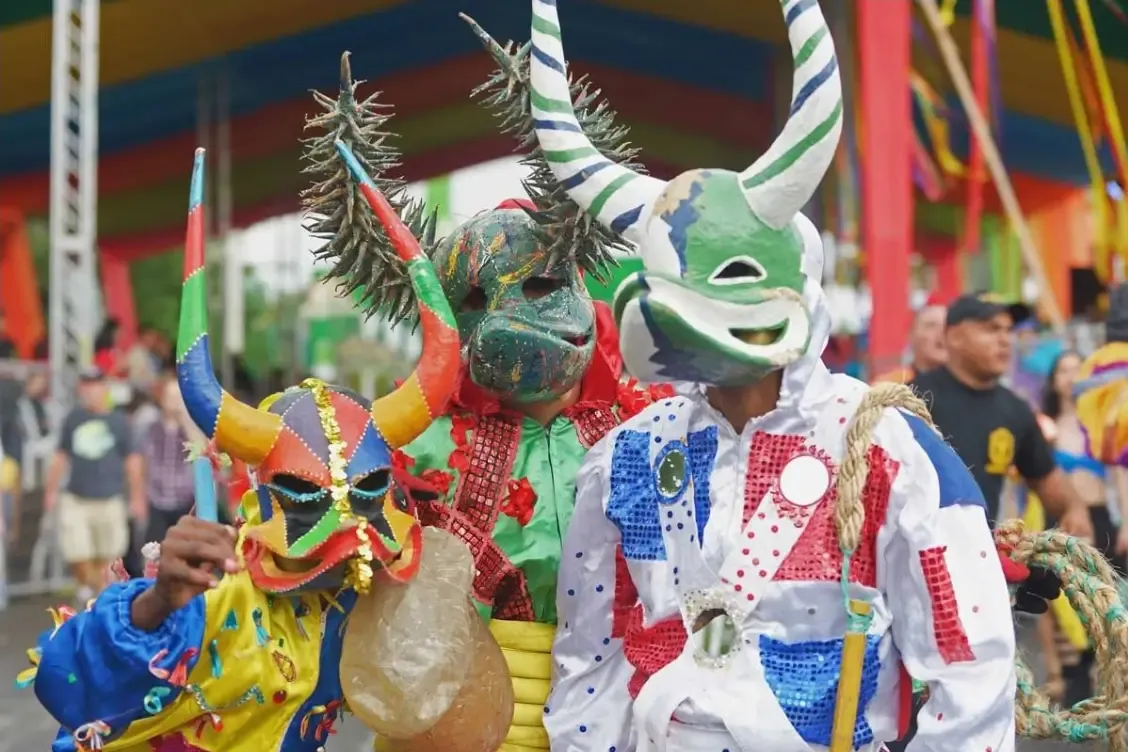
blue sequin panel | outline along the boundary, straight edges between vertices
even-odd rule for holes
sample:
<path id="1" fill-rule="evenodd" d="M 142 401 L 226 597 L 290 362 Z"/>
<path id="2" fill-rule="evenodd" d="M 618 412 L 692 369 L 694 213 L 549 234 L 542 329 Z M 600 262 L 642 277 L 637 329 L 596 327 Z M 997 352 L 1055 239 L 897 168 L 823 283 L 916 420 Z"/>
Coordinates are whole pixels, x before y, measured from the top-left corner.
<path id="1" fill-rule="evenodd" d="M 762 663 L 767 682 L 791 724 L 806 743 L 826 746 L 830 745 L 844 639 L 787 643 L 761 634 L 759 643 Z M 878 656 L 880 637 L 871 635 L 867 639 L 861 682 L 858 715 L 854 730 L 853 749 L 871 743 L 875 736 L 864 716 L 864 710 L 876 694 L 880 664 Z"/>
<path id="2" fill-rule="evenodd" d="M 616 437 L 611 464 L 610 490 L 606 515 L 619 528 L 623 553 L 625 559 L 640 561 L 665 561 L 666 553 L 658 516 L 658 498 L 653 484 L 650 460 L 650 448 L 651 436 L 649 432 L 624 430 Z"/>
<path id="3" fill-rule="evenodd" d="M 650 463 L 651 432 L 622 430 L 616 438 L 612 456 L 607 517 L 619 528 L 624 558 L 636 561 L 665 561 L 666 553 L 661 527 L 660 497 L 655 484 L 655 470 Z M 692 502 L 683 496 L 674 515 L 681 524 L 696 524 L 697 532 L 690 537 L 699 541 L 710 514 L 710 480 L 717 451 L 717 431 L 714 426 L 700 431 L 689 433 L 684 447 L 688 447 L 687 482 L 693 480 Z"/>

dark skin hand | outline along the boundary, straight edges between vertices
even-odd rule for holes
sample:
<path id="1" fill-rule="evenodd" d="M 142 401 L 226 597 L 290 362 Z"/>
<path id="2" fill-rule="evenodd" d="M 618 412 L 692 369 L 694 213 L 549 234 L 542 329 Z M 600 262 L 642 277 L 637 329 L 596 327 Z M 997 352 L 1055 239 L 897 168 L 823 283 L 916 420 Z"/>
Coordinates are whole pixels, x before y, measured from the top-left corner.
<path id="1" fill-rule="evenodd" d="M 154 585 L 135 599 L 132 605 L 131 616 L 134 626 L 144 631 L 154 631 L 174 612 L 181 608 L 198 595 L 218 586 L 221 573 L 236 573 L 240 569 L 235 552 L 236 532 L 232 527 L 201 520 L 192 516 L 184 516 L 169 531 L 161 545 L 158 574 Z"/>

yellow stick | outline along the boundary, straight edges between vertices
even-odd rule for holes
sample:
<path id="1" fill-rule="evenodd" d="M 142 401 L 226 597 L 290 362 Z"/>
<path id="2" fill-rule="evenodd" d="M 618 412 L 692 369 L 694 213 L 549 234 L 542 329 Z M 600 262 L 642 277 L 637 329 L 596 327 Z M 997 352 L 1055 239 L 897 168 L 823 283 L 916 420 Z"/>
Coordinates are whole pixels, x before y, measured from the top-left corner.
<path id="1" fill-rule="evenodd" d="M 1047 0 L 1047 6 L 1070 105 L 1074 118 L 1087 170 L 1090 175 L 1095 225 L 1097 229 L 1096 256 L 1094 260 L 1094 268 L 1099 278 L 1106 283 L 1110 271 L 1109 256 L 1109 208 L 1103 172 L 1097 153 L 1087 112 L 1076 69 L 1063 15 L 1062 0 Z"/>
<path id="2" fill-rule="evenodd" d="M 1025 260 L 1042 294 L 1042 304 L 1052 326 L 1058 334 L 1064 334 L 1065 322 L 1059 304 L 1054 295 L 1035 243 L 987 124 L 979 108 L 966 72 L 960 59 L 958 47 L 943 23 L 936 0 L 916 0 L 935 36 L 946 67 L 968 117 L 975 137 L 981 146 L 986 163 L 1009 220 L 1017 236 Z"/>
<path id="3" fill-rule="evenodd" d="M 861 680 L 864 661 L 867 635 L 861 632 L 848 631 L 845 636 L 842 657 L 841 672 L 838 684 L 830 748 L 830 752 L 852 752 L 854 748 L 853 740 L 860 697 Z M 869 602 L 851 599 L 849 605 L 851 612 L 859 617 L 867 616 L 872 608 Z"/>

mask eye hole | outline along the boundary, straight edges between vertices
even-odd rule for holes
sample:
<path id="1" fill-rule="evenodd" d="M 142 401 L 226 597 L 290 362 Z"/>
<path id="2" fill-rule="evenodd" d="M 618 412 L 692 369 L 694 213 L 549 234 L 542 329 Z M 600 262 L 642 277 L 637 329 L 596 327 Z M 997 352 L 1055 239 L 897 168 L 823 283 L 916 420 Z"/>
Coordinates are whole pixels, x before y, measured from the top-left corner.
<path id="1" fill-rule="evenodd" d="M 714 284 L 724 285 L 753 283 L 762 281 L 767 278 L 767 273 L 760 264 L 753 259 L 745 256 L 731 259 L 722 264 L 711 276 L 709 281 Z"/>
<path id="2" fill-rule="evenodd" d="M 267 485 L 275 492 L 275 496 L 283 506 L 314 503 L 320 500 L 326 492 L 326 490 L 312 482 L 300 477 L 288 474 L 279 474 L 274 476 Z"/>
<path id="3" fill-rule="evenodd" d="M 546 277 L 533 277 L 522 283 L 522 292 L 525 298 L 529 300 L 535 300 L 546 296 L 563 288 L 566 284 L 563 280 Z"/>
<path id="4" fill-rule="evenodd" d="M 390 483 L 390 471 L 387 469 L 378 469 L 359 479 L 352 483 L 352 490 L 364 496 L 375 497 L 382 496 L 386 493 Z"/>
<path id="5" fill-rule="evenodd" d="M 488 298 L 483 288 L 479 286 L 473 286 L 463 300 L 460 306 L 460 312 L 470 312 L 483 311 L 487 308 Z"/>

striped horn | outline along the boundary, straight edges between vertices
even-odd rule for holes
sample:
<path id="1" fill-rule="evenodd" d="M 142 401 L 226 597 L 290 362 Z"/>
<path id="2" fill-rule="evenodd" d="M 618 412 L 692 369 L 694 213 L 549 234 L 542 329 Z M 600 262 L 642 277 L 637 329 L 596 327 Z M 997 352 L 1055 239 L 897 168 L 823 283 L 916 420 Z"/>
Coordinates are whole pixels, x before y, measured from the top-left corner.
<path id="1" fill-rule="evenodd" d="M 418 364 L 407 380 L 392 393 L 375 401 L 372 406 L 372 420 L 386 442 L 394 449 L 404 446 L 421 434 L 444 410 L 457 385 L 460 371 L 460 343 L 455 318 L 431 264 L 417 240 L 375 185 L 346 144 L 338 139 L 336 145 L 338 152 L 407 268 L 417 302 L 422 330 L 423 344 Z"/>
<path id="2" fill-rule="evenodd" d="M 281 417 L 257 409 L 241 402 L 222 389 L 215 375 L 210 354 L 207 318 L 207 295 L 205 265 L 204 214 L 203 202 L 205 149 L 196 149 L 192 174 L 184 260 L 183 282 L 176 359 L 178 381 L 189 415 L 209 439 L 214 439 L 218 450 L 252 465 L 259 465 L 273 447 L 282 427 Z"/>
<path id="3" fill-rule="evenodd" d="M 555 0 L 532 0 L 533 11 L 531 32 L 532 46 L 530 61 L 530 100 L 537 138 L 549 166 L 572 200 L 606 227 L 634 243 L 640 243 L 642 229 L 651 207 L 666 185 L 664 181 L 635 172 L 608 159 L 593 146 L 576 119 L 566 73 L 561 32 Z"/>
<path id="4" fill-rule="evenodd" d="M 810 199 L 834 158 L 842 129 L 843 113 L 842 87 L 833 41 L 817 0 L 781 0 L 794 62 L 792 101 L 788 119 L 782 132 L 764 154 L 739 176 L 749 203 L 761 221 L 776 229 L 785 227 Z"/>

